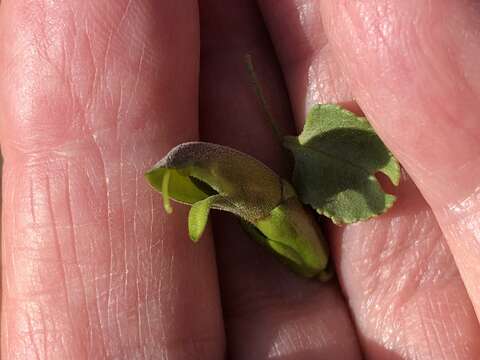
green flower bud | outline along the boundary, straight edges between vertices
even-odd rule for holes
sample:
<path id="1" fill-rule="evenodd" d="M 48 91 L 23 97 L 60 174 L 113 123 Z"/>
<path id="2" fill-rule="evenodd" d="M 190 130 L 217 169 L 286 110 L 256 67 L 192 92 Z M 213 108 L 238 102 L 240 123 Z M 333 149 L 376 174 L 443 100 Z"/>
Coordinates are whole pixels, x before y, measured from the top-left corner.
<path id="1" fill-rule="evenodd" d="M 216 209 L 233 213 L 242 219 L 244 227 L 251 236 L 271 250 L 299 274 L 310 277 L 324 274 L 328 261 L 328 251 L 318 226 L 300 203 L 292 186 L 261 162 L 248 155 L 228 147 L 204 142 L 192 142 L 177 145 L 145 175 L 147 179 L 154 189 L 162 193 L 166 211 L 171 213 L 170 198 L 178 202 L 191 205 L 188 222 L 190 238 L 194 241 L 198 241 L 206 226 L 210 209 Z"/>

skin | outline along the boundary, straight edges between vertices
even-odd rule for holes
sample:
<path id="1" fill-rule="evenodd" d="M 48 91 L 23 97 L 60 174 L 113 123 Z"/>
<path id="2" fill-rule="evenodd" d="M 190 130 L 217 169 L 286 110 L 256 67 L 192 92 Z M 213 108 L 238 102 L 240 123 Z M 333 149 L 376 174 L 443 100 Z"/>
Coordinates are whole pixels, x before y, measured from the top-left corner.
<path id="1" fill-rule="evenodd" d="M 0 140 L 4 157 L 3 182 L 1 359 L 217 359 L 379 359 L 474 359 L 480 352 L 480 328 L 476 314 L 480 314 L 480 229 L 476 214 L 480 206 L 479 183 L 478 107 L 480 95 L 478 2 L 471 0 L 452 1 L 406 0 L 229 0 L 164 0 L 158 1 L 136 0 L 3 0 L 0 7 Z M 161 196 L 150 190 L 142 174 L 178 142 L 199 139 L 230 145 L 255 156 L 288 178 L 290 170 L 280 146 L 264 120 L 243 65 L 243 55 L 251 52 L 274 115 L 286 133 L 297 132 L 309 107 L 316 102 L 336 102 L 366 114 L 377 131 L 405 168 L 395 207 L 388 214 L 366 222 L 343 227 L 326 226 L 340 282 L 320 284 L 295 277 L 243 234 L 234 218 L 214 213 L 212 227 L 196 246 L 187 239 L 186 208 L 177 204 L 169 217 L 162 211 Z"/>

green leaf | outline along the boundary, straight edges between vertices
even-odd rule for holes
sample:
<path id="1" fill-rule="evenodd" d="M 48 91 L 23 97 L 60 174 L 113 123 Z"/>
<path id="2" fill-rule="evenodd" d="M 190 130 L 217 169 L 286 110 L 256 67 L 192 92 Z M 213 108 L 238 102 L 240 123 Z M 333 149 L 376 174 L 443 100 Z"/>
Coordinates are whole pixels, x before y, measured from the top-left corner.
<path id="1" fill-rule="evenodd" d="M 365 118 L 356 116 L 352 113 L 336 105 L 327 105 L 314 106 L 307 118 L 303 131 L 298 137 L 285 137 L 284 146 L 291 150 L 295 159 L 293 182 L 302 202 L 310 205 L 320 213 L 330 218 L 336 223 L 351 223 L 367 219 L 385 212 L 394 204 L 395 196 L 384 192 L 375 176 L 377 172 L 384 173 L 397 186 L 401 175 L 399 164 L 383 143 Z"/>

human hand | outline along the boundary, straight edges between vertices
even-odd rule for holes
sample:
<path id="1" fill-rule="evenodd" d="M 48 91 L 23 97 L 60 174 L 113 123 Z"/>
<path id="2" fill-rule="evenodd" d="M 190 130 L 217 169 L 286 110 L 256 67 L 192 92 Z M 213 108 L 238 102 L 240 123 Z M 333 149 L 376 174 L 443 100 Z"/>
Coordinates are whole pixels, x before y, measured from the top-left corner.
<path id="1" fill-rule="evenodd" d="M 226 347 L 230 359 L 353 359 L 365 357 L 369 359 L 473 359 L 480 351 L 480 328 L 473 308 L 480 309 L 478 226 L 474 215 L 477 204 L 477 128 L 474 111 L 480 94 L 480 79 L 475 65 L 480 49 L 476 40 L 478 11 L 471 2 L 368 1 L 258 0 L 280 62 L 280 69 L 255 1 L 200 0 L 202 53 L 201 76 L 197 79 L 199 19 L 195 1 L 82 1 L 4 0 L 0 8 L 1 106 L 1 141 L 4 154 L 2 358 L 23 359 L 147 358 L 222 359 Z M 228 145 L 250 153 L 284 174 L 289 174 L 281 149 L 265 122 L 243 66 L 244 53 L 251 53 L 277 121 L 286 129 L 293 131 L 285 83 L 298 127 L 311 103 L 340 102 L 354 109 L 353 96 L 392 151 L 397 155 L 416 185 L 405 175 L 398 191 L 398 202 L 388 214 L 367 222 L 328 230 L 343 294 L 334 283 L 314 283 L 292 275 L 242 233 L 234 219 L 217 214 L 214 219 L 218 272 L 211 237 L 207 233 L 197 245 L 190 244 L 186 229 L 186 209 L 179 205 L 168 218 L 162 209 L 160 196 L 149 190 L 142 173 L 175 144 L 197 138 Z M 200 111 L 197 115 L 198 79 Z"/>

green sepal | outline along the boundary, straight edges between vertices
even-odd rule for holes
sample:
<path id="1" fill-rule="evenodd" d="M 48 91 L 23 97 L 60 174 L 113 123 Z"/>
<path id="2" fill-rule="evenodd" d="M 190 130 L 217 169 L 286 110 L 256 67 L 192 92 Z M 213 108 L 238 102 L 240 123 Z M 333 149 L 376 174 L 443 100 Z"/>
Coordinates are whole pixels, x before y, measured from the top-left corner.
<path id="1" fill-rule="evenodd" d="M 288 262 L 292 269 L 304 276 L 309 277 L 317 276 L 321 271 L 327 267 L 328 259 L 328 247 L 323 237 L 318 225 L 306 211 L 296 197 L 291 197 L 274 209 L 269 216 L 256 222 L 255 225 L 260 232 L 265 236 L 267 244 L 271 250 Z"/>
<path id="2" fill-rule="evenodd" d="M 252 224 L 242 221 L 242 226 L 247 233 L 258 242 L 266 247 L 276 255 L 280 260 L 291 268 L 295 272 L 305 277 L 316 277 L 323 281 L 328 280 L 326 276 L 322 276 L 327 268 L 329 256 L 328 246 L 324 239 L 319 226 L 306 211 L 299 201 L 293 188 L 289 183 L 283 180 L 283 200 L 281 204 L 271 211 L 270 215 Z"/>

